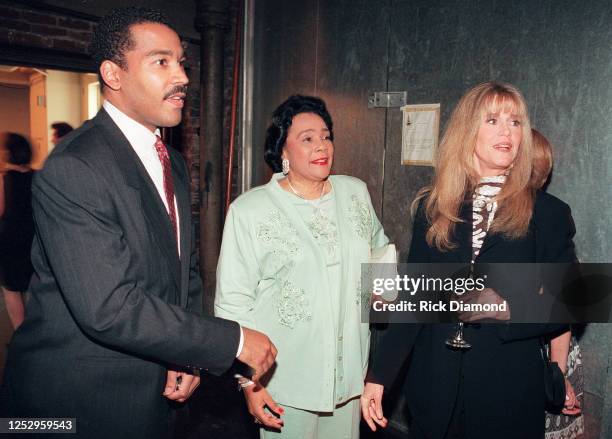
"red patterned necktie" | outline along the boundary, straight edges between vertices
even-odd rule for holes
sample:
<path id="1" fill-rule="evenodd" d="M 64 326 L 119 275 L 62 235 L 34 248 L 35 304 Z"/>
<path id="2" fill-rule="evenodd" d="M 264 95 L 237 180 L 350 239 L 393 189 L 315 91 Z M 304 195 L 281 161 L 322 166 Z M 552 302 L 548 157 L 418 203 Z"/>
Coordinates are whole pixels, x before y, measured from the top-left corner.
<path id="1" fill-rule="evenodd" d="M 174 188 L 171 165 L 167 149 L 162 140 L 159 136 L 156 136 L 157 139 L 155 143 L 155 147 L 162 165 L 164 190 L 168 207 L 168 212 L 173 229 L 175 238 L 178 240 L 177 227 L 177 220 L 174 199 L 175 195 Z"/>

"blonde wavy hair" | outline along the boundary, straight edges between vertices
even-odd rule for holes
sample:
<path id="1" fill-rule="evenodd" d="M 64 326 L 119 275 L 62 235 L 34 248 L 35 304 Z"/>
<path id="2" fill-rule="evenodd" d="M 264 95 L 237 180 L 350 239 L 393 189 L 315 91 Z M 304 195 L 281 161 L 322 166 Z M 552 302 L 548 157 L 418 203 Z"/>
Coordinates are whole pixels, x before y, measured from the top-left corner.
<path id="1" fill-rule="evenodd" d="M 527 106 L 524 98 L 519 90 L 510 84 L 498 82 L 487 82 L 478 85 L 470 90 L 462 97 L 454 110 L 448 123 L 437 153 L 436 162 L 436 172 L 433 184 L 421 190 L 414 201 L 413 208 L 417 207 L 420 200 L 425 198 L 425 213 L 430 226 L 426 235 L 427 243 L 443 251 L 455 248 L 456 244 L 453 240 L 453 232 L 457 223 L 463 222 L 459 215 L 462 204 L 469 199 L 480 179 L 474 163 L 474 154 L 479 128 L 486 115 L 504 112 L 510 112 L 519 118 L 522 129 L 522 140 L 515 159 L 504 185 L 497 197 L 498 207 L 490 232 L 501 233 L 507 237 L 513 239 L 524 236 L 527 232 L 533 209 L 535 193 L 530 183 L 532 168 L 532 136 Z"/>

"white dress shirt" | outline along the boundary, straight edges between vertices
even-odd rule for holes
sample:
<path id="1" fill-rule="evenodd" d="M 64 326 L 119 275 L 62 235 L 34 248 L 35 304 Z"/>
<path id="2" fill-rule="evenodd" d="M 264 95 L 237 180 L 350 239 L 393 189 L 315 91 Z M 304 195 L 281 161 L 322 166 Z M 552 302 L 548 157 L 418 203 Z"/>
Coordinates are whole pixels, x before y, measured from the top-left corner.
<path id="1" fill-rule="evenodd" d="M 121 111 L 106 99 L 102 105 L 106 111 L 115 123 L 126 137 L 142 163 L 153 182 L 164 205 L 168 212 L 168 204 L 164 189 L 163 170 L 155 145 L 157 138 L 160 134 L 158 129 L 154 132 L 134 120 Z M 175 196 L 174 200 L 177 225 L 177 248 L 180 257 L 180 235 L 181 237 L 179 214 Z"/>
<path id="2" fill-rule="evenodd" d="M 163 168 L 156 149 L 155 144 L 157 140 L 156 136 L 160 135 L 159 128 L 154 132 L 134 120 L 121 111 L 106 99 L 102 105 L 106 111 L 125 136 L 141 161 L 153 182 L 164 205 L 168 212 L 168 205 L 165 194 L 163 180 Z M 180 257 L 180 238 L 181 234 L 178 208 L 175 195 L 174 200 L 177 224 L 177 246 Z M 244 336 L 242 328 L 240 328 L 240 339 L 236 357 L 240 356 L 244 342 Z"/>

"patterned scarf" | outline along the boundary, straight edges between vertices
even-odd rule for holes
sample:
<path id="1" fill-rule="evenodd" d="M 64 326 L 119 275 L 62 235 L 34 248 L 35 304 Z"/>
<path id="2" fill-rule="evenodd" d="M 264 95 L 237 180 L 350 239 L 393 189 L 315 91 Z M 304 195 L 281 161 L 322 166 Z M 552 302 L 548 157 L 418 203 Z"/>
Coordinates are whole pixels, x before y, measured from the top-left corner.
<path id="1" fill-rule="evenodd" d="M 500 191 L 506 180 L 506 175 L 499 175 L 501 176 L 487 177 L 482 178 L 474 191 L 472 208 L 473 220 L 472 255 L 472 262 L 473 264 L 480 251 L 487 233 L 493 221 L 498 206 L 495 198 Z"/>

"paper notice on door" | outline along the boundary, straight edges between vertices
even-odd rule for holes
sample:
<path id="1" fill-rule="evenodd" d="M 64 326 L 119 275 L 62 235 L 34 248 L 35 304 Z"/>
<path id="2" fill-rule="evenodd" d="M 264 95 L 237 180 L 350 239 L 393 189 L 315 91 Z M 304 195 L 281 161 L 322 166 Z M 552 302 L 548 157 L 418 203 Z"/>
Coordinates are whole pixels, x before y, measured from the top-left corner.
<path id="1" fill-rule="evenodd" d="M 434 166 L 434 159 L 436 150 L 438 145 L 440 112 L 440 104 L 432 104 L 408 105 L 400 108 L 403 113 L 402 136 L 402 143 L 401 160 L 403 165 L 411 165 Z"/>

